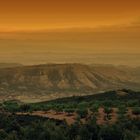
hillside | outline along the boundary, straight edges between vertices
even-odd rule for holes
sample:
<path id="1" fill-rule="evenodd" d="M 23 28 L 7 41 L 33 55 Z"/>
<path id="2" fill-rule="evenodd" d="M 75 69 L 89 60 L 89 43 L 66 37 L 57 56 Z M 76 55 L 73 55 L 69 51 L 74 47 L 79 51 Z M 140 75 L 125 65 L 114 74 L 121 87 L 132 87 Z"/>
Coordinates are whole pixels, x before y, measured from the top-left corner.
<path id="1" fill-rule="evenodd" d="M 130 90 L 123 89 L 121 90 L 110 91 L 99 94 L 81 97 L 75 96 L 76 97 L 58 99 L 46 102 L 27 104 L 15 101 L 7 101 L 0 104 L 0 117 L 1 135 L 2 139 L 12 135 L 14 129 L 14 138 L 16 137 L 22 140 L 28 139 L 35 140 L 45 140 L 49 137 L 42 137 L 45 133 L 48 136 L 56 136 L 50 139 L 51 140 L 56 139 L 59 133 L 60 135 L 57 140 L 73 140 L 73 135 L 76 137 L 82 137 L 78 140 L 93 140 L 91 139 L 100 140 L 139 140 L 140 136 L 140 92 L 137 92 Z"/>
<path id="2" fill-rule="evenodd" d="M 125 102 L 125 100 L 127 104 L 128 101 L 136 100 L 134 101 L 139 100 L 140 102 L 140 92 L 138 91 L 136 92 L 131 90 L 121 89 L 120 90 L 110 91 L 105 92 L 98 94 L 98 93 L 93 95 L 81 96 L 77 96 L 69 97 L 61 98 L 49 101 L 41 102 L 32 104 L 38 105 L 49 104 L 78 104 L 82 102 L 87 102 L 87 103 L 91 102 L 95 102 L 99 101 L 104 102 L 110 102 L 110 100 L 113 104 L 113 102 L 118 100 L 121 101 Z"/>
<path id="3" fill-rule="evenodd" d="M 0 96 L 2 97 L 6 96 L 8 98 L 20 99 L 25 97 L 30 98 L 35 98 L 38 96 L 39 98 L 43 97 L 44 98 L 47 94 L 47 98 L 49 98 L 49 95 L 51 99 L 65 96 L 78 95 L 83 93 L 84 94 L 89 94 L 101 91 L 113 89 L 123 88 L 136 89 L 134 90 L 139 89 L 140 85 L 140 78 L 139 68 L 129 68 L 119 67 L 108 65 L 97 65 L 93 66 L 78 64 L 45 64 L 47 65 L 26 66 L 0 69 Z"/>

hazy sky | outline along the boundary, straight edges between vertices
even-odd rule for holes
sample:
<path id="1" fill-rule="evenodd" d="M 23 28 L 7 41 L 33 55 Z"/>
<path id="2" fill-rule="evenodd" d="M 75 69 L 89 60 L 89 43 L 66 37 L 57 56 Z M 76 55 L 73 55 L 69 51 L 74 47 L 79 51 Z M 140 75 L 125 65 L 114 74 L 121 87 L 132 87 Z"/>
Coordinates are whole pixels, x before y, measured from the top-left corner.
<path id="1" fill-rule="evenodd" d="M 23 1 L 17 0 L 3 0 L 0 4 L 0 28 L 4 30 L 21 29 L 21 30 L 28 29 L 47 29 L 53 28 L 76 27 L 97 27 L 101 25 L 106 25 L 127 24 L 132 24 L 130 23 L 136 20 L 140 17 L 140 1 L 138 0 L 83 0 L 21 0 Z"/>
<path id="2" fill-rule="evenodd" d="M 29 63 L 54 62 L 62 62 L 62 60 L 68 60 L 70 63 L 70 59 L 75 62 L 79 62 L 83 57 L 83 62 L 91 61 L 94 59 L 93 55 L 103 54 L 107 54 L 113 57 L 113 54 L 117 54 L 119 59 L 118 61 L 121 65 L 120 61 L 121 62 L 129 64 L 129 62 L 138 65 L 140 58 L 138 54 L 140 54 L 140 1 L 138 0 L 92 0 L 21 0 L 4 0 L 0 2 L 0 62 L 16 62 Z M 110 61 L 107 57 L 103 58 L 103 59 L 96 57 L 95 63 L 99 61 L 105 63 L 117 63 L 117 57 L 114 62 Z M 120 57 L 123 54 L 127 54 L 124 58 Z M 44 56 L 42 59 L 42 53 Z M 91 57 L 89 59 L 89 53 Z M 132 61 L 132 55 L 134 56 Z"/>

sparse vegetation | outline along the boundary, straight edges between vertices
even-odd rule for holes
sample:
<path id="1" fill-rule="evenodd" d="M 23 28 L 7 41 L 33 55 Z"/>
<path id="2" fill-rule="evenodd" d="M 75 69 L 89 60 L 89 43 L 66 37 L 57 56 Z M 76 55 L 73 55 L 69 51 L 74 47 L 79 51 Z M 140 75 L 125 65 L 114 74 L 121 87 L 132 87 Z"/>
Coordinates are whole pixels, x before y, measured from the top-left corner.
<path id="1" fill-rule="evenodd" d="M 24 104 L 20 102 L 14 101 L 7 101 L 0 104 L 0 139 L 5 140 L 66 140 L 125 140 L 134 140 L 139 139 L 140 135 L 140 120 L 139 116 L 140 112 L 140 92 L 134 92 L 129 90 L 126 95 L 121 97 L 113 91 L 108 92 L 97 95 L 81 97 L 75 97 L 59 99 L 52 101 L 37 103 L 28 104 Z M 45 112 L 52 110 L 57 113 L 53 115 L 61 115 L 62 116 L 65 112 L 64 116 L 73 118 L 77 112 L 77 115 L 72 123 L 68 123 L 66 119 L 61 119 L 54 118 L 44 117 L 36 114 L 31 116 L 32 112 L 40 111 Z M 114 108 L 119 110 L 113 114 L 116 116 L 111 116 L 112 113 L 114 113 Z M 99 112 L 99 108 L 102 108 L 104 111 Z M 116 119 L 117 120 L 112 121 L 112 117 Z M 101 116 L 104 120 L 102 121 L 100 119 Z M 130 109 L 132 110 L 132 115 L 130 110 Z M 103 114 L 106 117 L 102 117 Z M 129 112 L 129 116 L 127 115 Z M 100 123 L 97 122 L 101 121 Z M 135 117 L 132 116 L 135 115 Z"/>

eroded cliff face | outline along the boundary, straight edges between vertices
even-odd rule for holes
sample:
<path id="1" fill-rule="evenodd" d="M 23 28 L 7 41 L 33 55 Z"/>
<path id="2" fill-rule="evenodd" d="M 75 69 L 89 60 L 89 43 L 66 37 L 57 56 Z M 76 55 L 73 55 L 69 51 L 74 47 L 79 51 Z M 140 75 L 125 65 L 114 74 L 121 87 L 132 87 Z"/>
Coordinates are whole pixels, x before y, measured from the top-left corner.
<path id="1" fill-rule="evenodd" d="M 64 92 L 62 93 L 71 92 L 88 92 L 106 90 L 110 89 L 125 88 L 129 88 L 138 89 L 140 86 L 140 82 L 139 78 L 140 76 L 139 69 L 110 66 L 103 66 L 101 65 L 97 66 L 93 66 L 78 64 L 48 64 L 48 65 L 26 66 L 22 66 L 11 68 L 6 68 L 0 69 L 0 90 L 1 88 L 0 94 L 3 94 L 14 93 L 14 95 L 19 94 L 23 92 L 30 94 L 41 94 L 42 91 L 44 94 L 51 93 L 55 93 Z"/>

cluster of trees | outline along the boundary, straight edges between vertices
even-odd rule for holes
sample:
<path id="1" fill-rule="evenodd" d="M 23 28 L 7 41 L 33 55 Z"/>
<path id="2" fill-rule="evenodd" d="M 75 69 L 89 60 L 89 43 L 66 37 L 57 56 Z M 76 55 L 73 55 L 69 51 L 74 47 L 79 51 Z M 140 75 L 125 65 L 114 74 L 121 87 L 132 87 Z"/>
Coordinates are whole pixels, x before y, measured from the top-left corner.
<path id="1" fill-rule="evenodd" d="M 118 112 L 119 116 L 120 117 L 126 114 L 128 110 L 127 110 L 129 107 L 132 108 L 132 113 L 135 115 L 139 115 L 140 113 L 140 103 L 139 99 L 135 100 L 123 101 L 116 100 L 114 101 L 108 100 L 108 103 L 106 100 L 102 101 L 99 100 L 87 102 L 83 101 L 78 103 L 61 103 L 63 102 L 56 103 L 50 102 L 52 103 L 45 103 L 27 104 L 22 104 L 14 101 L 9 101 L 5 102 L 2 104 L 0 104 L 0 108 L 5 110 L 6 111 L 13 113 L 18 112 L 23 112 L 42 111 L 54 110 L 58 112 L 64 112 L 71 113 L 76 112 L 79 116 L 81 118 L 85 118 L 88 114 L 88 110 L 89 110 L 95 114 L 97 114 L 99 107 L 103 107 L 105 112 L 106 113 L 108 118 L 110 118 L 110 114 L 112 113 L 112 109 L 113 107 L 118 108 Z"/>
<path id="2" fill-rule="evenodd" d="M 78 110 L 84 110 L 88 108 L 90 108 L 93 112 L 97 112 L 98 108 L 103 106 L 104 107 L 114 107 L 118 108 L 123 111 L 128 107 L 133 107 L 138 113 L 138 107 L 140 107 L 140 93 L 129 90 L 123 90 L 123 92 L 127 92 L 127 94 L 123 96 L 121 96 L 117 95 L 115 91 L 106 92 L 101 94 L 87 96 L 81 97 L 76 97 L 76 96 L 69 98 L 58 99 L 53 101 L 43 102 L 39 103 L 27 104 L 22 104 L 15 101 L 7 101 L 2 104 L 0 104 L 1 107 L 11 112 L 17 112 L 21 111 L 25 112 L 30 111 L 42 110 L 46 111 L 52 109 L 58 111 L 68 111 L 72 110 L 76 112 Z"/>
<path id="3" fill-rule="evenodd" d="M 140 135 L 140 121 L 136 120 L 128 120 L 125 118 L 122 119 L 117 123 L 113 125 L 108 125 L 98 126 L 96 123 L 96 118 L 92 118 L 86 123 L 88 124 L 82 124 L 78 121 L 76 121 L 73 125 L 69 126 L 64 122 L 54 120 L 50 120 L 38 117 L 28 116 L 24 116 L 8 115 L 6 116 L 2 114 L 0 114 L 0 140 L 134 140 L 139 139 Z"/>

